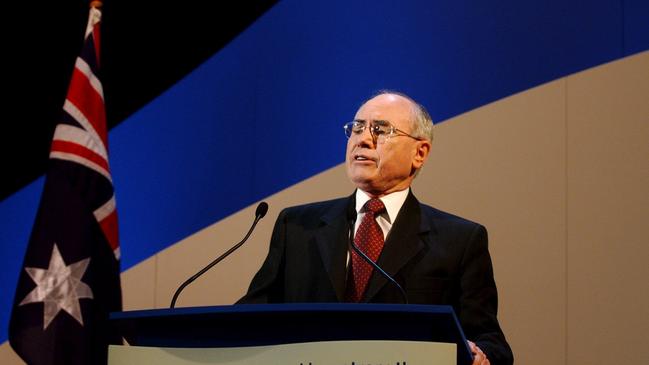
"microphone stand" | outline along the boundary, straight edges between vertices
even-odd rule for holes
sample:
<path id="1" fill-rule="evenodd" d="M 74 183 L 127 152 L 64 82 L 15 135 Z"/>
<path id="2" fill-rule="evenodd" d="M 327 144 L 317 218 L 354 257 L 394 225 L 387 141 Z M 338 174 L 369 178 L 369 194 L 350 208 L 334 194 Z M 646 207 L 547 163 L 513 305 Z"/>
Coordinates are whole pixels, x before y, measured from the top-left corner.
<path id="1" fill-rule="evenodd" d="M 174 294 L 170 306 L 173 309 L 175 306 L 176 301 L 181 291 L 187 286 L 218 263 L 228 256 L 246 242 L 249 237 L 259 221 L 264 217 L 267 212 L 268 208 L 268 204 L 262 201 L 258 206 L 256 210 L 255 219 L 252 225 L 243 239 L 223 254 L 218 257 L 205 267 L 181 284 Z"/>

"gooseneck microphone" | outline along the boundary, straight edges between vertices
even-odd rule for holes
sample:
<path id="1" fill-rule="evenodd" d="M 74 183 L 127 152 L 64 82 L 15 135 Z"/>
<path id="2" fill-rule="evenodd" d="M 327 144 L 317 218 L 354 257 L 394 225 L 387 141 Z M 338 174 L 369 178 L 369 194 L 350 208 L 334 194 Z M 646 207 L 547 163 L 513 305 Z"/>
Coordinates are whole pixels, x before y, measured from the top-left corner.
<path id="1" fill-rule="evenodd" d="M 347 211 L 348 221 L 350 223 L 349 230 L 349 242 L 352 249 L 374 268 L 377 271 L 390 282 L 394 284 L 398 289 L 401 295 L 404 304 L 408 304 L 408 301 L 406 293 L 400 284 L 386 272 L 376 263 L 370 258 L 358 247 L 354 241 L 354 229 L 356 218 L 356 211 L 353 205 L 350 204 Z"/>
<path id="2" fill-rule="evenodd" d="M 265 216 L 268 210 L 268 204 L 265 202 L 260 202 L 256 209 L 254 222 L 241 242 L 238 243 L 231 248 L 194 275 L 181 284 L 179 288 L 175 292 L 170 305 L 170 308 L 174 308 L 177 299 L 181 291 L 187 286 L 211 268 L 218 263 L 228 256 L 237 249 L 244 244 L 249 237 L 259 221 Z"/>

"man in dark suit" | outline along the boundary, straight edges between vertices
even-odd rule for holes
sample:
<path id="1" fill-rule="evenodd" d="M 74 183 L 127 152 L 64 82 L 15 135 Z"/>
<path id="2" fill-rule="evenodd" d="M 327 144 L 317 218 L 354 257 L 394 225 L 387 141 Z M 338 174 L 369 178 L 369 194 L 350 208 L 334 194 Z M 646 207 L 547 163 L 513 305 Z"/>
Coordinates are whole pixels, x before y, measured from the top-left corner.
<path id="1" fill-rule="evenodd" d="M 325 302 L 403 303 L 400 289 L 378 273 L 349 247 L 351 229 L 354 233 L 354 242 L 404 288 L 409 304 L 452 304 L 467 337 L 474 356 L 474 364 L 512 364 L 513 356 L 497 321 L 497 293 L 487 242 L 487 232 L 483 226 L 420 203 L 409 189 L 420 167 L 424 165 L 431 148 L 433 123 L 425 108 L 407 96 L 396 92 L 382 92 L 362 105 L 352 122 L 345 124 L 345 131 L 348 138 L 346 161 L 347 174 L 357 188 L 353 195 L 345 198 L 288 208 L 281 212 L 275 225 L 267 258 L 251 282 L 248 292 L 238 303 Z"/>

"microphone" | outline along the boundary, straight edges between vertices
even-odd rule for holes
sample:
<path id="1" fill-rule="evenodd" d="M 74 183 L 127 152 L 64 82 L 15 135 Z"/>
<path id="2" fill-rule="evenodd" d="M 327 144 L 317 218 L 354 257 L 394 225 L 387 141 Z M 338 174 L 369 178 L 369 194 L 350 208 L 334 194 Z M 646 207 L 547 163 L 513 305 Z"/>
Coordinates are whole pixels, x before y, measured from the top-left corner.
<path id="1" fill-rule="evenodd" d="M 400 284 L 386 272 L 376 263 L 363 252 L 356 244 L 353 237 L 354 229 L 356 218 L 356 212 L 355 208 L 353 204 L 349 204 L 347 214 L 348 222 L 350 222 L 349 233 L 349 241 L 350 245 L 355 252 L 367 262 L 386 279 L 397 287 L 401 295 L 404 304 L 408 304 L 408 301 L 406 293 Z"/>
<path id="2" fill-rule="evenodd" d="M 174 308 L 177 299 L 181 291 L 187 286 L 211 268 L 218 263 L 228 256 L 237 249 L 244 244 L 249 237 L 259 221 L 265 216 L 268 210 L 268 204 L 265 202 L 260 202 L 256 209 L 254 222 L 241 242 L 238 243 L 198 272 L 181 284 L 179 288 L 175 292 L 170 305 L 170 308 Z"/>

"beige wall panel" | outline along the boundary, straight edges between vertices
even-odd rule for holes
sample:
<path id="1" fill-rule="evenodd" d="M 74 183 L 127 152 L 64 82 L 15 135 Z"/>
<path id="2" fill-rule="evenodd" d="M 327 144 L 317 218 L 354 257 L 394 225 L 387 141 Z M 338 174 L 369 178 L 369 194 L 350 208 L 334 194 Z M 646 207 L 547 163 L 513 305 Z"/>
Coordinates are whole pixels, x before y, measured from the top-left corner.
<path id="1" fill-rule="evenodd" d="M 501 325 L 513 349 L 517 363 L 529 365 L 538 364 L 565 364 L 565 159 L 565 90 L 563 81 L 557 81 L 527 91 L 467 113 L 437 126 L 431 158 L 414 187 L 417 196 L 439 208 L 484 224 L 488 228 L 496 281 L 499 289 Z"/>
<path id="2" fill-rule="evenodd" d="M 347 180 L 344 169 L 339 166 L 314 176 L 265 199 L 269 206 L 268 216 L 261 220 L 248 242 L 185 289 L 177 301 L 177 307 L 186 306 L 232 304 L 245 293 L 252 277 L 259 268 L 268 251 L 269 242 L 275 220 L 282 209 L 289 206 L 311 202 L 317 200 L 324 200 L 351 194 L 354 188 Z M 158 254 L 158 278 L 156 307 L 168 306 L 177 287 L 185 280 L 241 240 L 252 223 L 256 206 L 255 204 L 226 218 L 183 240 Z M 345 152 L 341 151 L 341 161 Z"/>
<path id="3" fill-rule="evenodd" d="M 0 364 L 5 365 L 23 365 L 26 363 L 18 357 L 11 347 L 8 340 L 0 345 Z"/>
<path id="4" fill-rule="evenodd" d="M 121 274 L 121 281 L 123 301 L 123 309 L 128 310 L 147 309 L 155 307 L 156 271 L 156 264 L 157 258 L 154 256 L 129 269 Z"/>
<path id="5" fill-rule="evenodd" d="M 649 223 L 649 51 L 633 57 L 569 77 L 567 85 L 568 97 L 568 283 L 568 359 L 570 364 L 649 364 L 649 353 L 647 334 L 649 327 L 649 243 L 647 227 Z"/>

